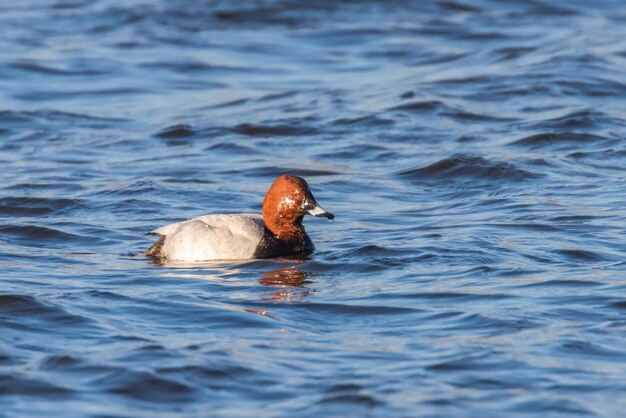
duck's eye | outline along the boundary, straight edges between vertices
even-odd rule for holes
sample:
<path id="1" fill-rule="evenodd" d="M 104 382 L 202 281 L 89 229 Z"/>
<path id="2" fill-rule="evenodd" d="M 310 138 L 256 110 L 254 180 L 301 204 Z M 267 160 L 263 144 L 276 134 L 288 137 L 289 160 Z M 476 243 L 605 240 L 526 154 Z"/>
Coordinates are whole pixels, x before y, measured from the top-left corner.
<path id="1" fill-rule="evenodd" d="M 296 189 L 294 188 L 289 188 L 288 191 L 290 193 L 295 193 L 296 191 Z"/>

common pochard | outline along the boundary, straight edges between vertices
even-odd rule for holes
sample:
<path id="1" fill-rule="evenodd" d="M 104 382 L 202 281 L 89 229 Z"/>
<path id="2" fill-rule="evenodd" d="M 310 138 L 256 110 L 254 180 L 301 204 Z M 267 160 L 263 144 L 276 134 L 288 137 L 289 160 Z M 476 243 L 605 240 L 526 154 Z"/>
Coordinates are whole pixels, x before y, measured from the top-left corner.
<path id="1" fill-rule="evenodd" d="M 313 252 L 314 247 L 302 224 L 304 214 L 331 219 L 335 216 L 319 206 L 313 196 L 306 181 L 300 177 L 291 175 L 282 175 L 274 181 L 265 196 L 262 207 L 262 214 L 221 214 L 205 215 L 181 222 L 166 225 L 150 232 L 161 236 L 144 254 L 160 260 L 187 261 L 229 260 L 263 258 Z"/>

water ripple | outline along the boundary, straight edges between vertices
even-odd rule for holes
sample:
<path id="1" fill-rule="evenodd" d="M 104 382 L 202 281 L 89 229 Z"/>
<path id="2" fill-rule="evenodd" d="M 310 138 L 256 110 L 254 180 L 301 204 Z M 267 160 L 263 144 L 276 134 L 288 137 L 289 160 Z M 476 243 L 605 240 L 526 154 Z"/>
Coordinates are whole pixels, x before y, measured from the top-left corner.
<path id="1" fill-rule="evenodd" d="M 444 179 L 466 179 L 489 180 L 502 180 L 518 182 L 533 179 L 539 176 L 529 171 L 519 168 L 515 164 L 508 162 L 494 161 L 488 160 L 482 157 L 459 154 L 450 157 L 420 168 L 405 170 L 398 173 L 399 176 L 414 181 L 418 181 Z"/>
<path id="2" fill-rule="evenodd" d="M 624 409 L 626 339 L 624 165 L 626 24 L 622 0 L 553 2 L 541 0 L 491 1 L 486 0 L 302 2 L 289 0 L 184 2 L 148 1 L 116 2 L 26 0 L 0 5 L 0 137 L 0 167 L 0 265 L 3 277 L 0 299 L 0 394 L 3 416 L 416 416 L 622 416 Z M 145 233 L 161 225 L 208 213 L 258 212 L 272 178 L 287 172 L 305 177 L 318 201 L 338 216 L 333 224 L 306 217 L 303 223 L 316 248 L 312 254 L 261 260 L 194 263 L 156 263 L 139 254 L 155 241 Z"/>

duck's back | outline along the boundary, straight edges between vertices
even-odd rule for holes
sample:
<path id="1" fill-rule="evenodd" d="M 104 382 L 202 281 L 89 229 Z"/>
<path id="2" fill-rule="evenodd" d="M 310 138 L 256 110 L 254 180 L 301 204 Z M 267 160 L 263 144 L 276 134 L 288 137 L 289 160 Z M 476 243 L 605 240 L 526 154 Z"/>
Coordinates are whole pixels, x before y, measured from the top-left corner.
<path id="1" fill-rule="evenodd" d="M 189 220 L 164 226 L 150 233 L 163 235 L 147 253 L 161 259 L 184 261 L 227 260 L 232 259 L 248 259 L 254 257 L 265 233 L 265 226 L 261 215 L 253 214 L 220 214 L 218 215 L 206 215 Z"/>

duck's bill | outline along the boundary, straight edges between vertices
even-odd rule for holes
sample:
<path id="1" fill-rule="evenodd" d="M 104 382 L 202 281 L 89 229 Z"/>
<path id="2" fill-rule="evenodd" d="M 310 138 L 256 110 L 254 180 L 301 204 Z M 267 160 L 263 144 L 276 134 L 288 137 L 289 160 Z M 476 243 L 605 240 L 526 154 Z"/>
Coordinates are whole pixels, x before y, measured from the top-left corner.
<path id="1" fill-rule="evenodd" d="M 303 206 L 304 212 L 308 215 L 315 216 L 319 218 L 323 218 L 334 219 L 336 215 L 334 215 L 323 208 L 314 201 L 313 202 L 306 202 Z"/>
<path id="2" fill-rule="evenodd" d="M 334 219 L 335 216 L 318 205 L 316 205 L 312 208 L 307 208 L 304 212 L 308 214 L 317 217 L 324 217 L 330 219 Z"/>

